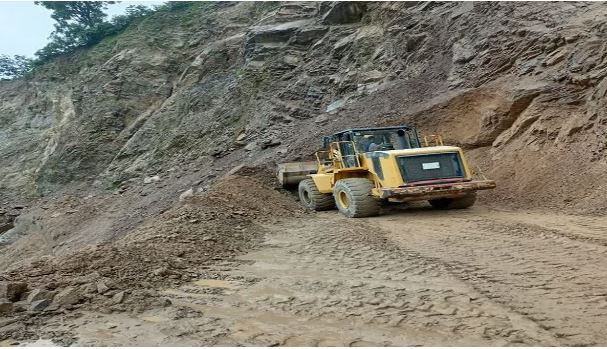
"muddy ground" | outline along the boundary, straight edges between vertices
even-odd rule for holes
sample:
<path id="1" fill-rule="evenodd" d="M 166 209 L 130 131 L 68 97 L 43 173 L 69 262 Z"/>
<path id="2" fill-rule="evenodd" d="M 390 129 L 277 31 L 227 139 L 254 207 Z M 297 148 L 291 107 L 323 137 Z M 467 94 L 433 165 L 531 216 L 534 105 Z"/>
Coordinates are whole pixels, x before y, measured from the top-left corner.
<path id="1" fill-rule="evenodd" d="M 414 345 L 485 345 L 489 346 L 564 345 L 607 345 L 607 336 L 603 330 L 607 325 L 607 282 L 602 268 L 607 262 L 607 239 L 604 235 L 607 218 L 534 211 L 511 211 L 479 205 L 467 210 L 439 211 L 422 206 L 391 206 L 379 217 L 351 220 L 334 212 L 296 214 L 258 223 L 263 235 L 243 253 L 190 268 L 191 274 L 205 277 L 156 287 L 156 298 L 169 300 L 153 304 L 140 311 L 110 311 L 85 307 L 31 318 L 29 330 L 36 328 L 36 335 L 19 339 L 5 338 L 3 345 L 57 344 L 134 346 L 179 345 L 319 345 L 323 346 Z"/>

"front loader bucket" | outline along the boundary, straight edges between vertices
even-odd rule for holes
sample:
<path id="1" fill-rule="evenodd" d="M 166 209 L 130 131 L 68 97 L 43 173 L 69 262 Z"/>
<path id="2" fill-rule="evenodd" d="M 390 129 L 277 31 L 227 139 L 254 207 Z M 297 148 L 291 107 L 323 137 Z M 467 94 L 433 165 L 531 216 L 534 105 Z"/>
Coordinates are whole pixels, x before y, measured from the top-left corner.
<path id="1" fill-rule="evenodd" d="M 308 162 L 296 162 L 284 163 L 278 164 L 278 169 L 277 176 L 280 183 L 283 187 L 295 186 L 309 175 L 317 172 L 317 163 L 313 161 Z"/>

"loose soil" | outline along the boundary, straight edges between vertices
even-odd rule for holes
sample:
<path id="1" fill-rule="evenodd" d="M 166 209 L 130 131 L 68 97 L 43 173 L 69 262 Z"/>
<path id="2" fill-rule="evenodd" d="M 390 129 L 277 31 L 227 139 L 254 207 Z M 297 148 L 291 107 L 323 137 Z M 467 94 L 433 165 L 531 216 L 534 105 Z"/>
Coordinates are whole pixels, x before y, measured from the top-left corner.
<path id="1" fill-rule="evenodd" d="M 508 211 L 479 205 L 467 210 L 438 211 L 424 205 L 411 207 L 389 206 L 381 217 L 352 220 L 333 212 L 297 214 L 272 220 L 257 220 L 260 237 L 245 248 L 248 252 L 188 267 L 188 271 L 205 270 L 188 280 L 152 283 L 153 298 L 170 301 L 151 303 L 137 311 L 130 309 L 110 311 L 88 307 L 36 318 L 24 325 L 29 330 L 36 328 L 36 335 L 5 339 L 4 344 L 41 344 L 32 340 L 53 340 L 56 344 L 137 346 L 142 345 L 319 345 L 323 346 L 418 345 L 500 345 L 606 345 L 607 337 L 602 330 L 607 324 L 607 280 L 597 266 L 607 263 L 607 239 L 602 234 L 607 224 L 606 217 L 568 215 L 536 211 Z"/>

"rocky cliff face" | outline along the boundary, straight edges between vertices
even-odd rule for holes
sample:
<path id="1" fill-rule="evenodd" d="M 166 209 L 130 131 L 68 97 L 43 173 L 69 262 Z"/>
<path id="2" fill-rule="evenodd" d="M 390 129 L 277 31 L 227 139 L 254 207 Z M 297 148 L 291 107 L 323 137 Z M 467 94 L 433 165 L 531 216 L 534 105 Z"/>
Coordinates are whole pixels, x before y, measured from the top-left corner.
<path id="1" fill-rule="evenodd" d="M 593 210 L 605 209 L 606 137 L 607 46 L 604 41 L 607 11 L 602 4 L 572 3 L 271 3 L 195 3 L 170 12 L 159 13 L 94 47 L 46 65 L 27 80 L 0 83 L 0 188 L 4 203 L 20 203 L 78 186 L 82 188 L 118 189 L 156 174 L 192 186 L 243 162 L 255 165 L 309 157 L 318 145 L 320 136 L 345 127 L 411 123 L 424 132 L 441 132 L 449 142 L 465 146 L 474 165 L 498 181 L 499 187 L 489 198 L 510 204 Z M 197 170 L 198 183 L 188 183 L 180 173 L 189 168 Z"/>

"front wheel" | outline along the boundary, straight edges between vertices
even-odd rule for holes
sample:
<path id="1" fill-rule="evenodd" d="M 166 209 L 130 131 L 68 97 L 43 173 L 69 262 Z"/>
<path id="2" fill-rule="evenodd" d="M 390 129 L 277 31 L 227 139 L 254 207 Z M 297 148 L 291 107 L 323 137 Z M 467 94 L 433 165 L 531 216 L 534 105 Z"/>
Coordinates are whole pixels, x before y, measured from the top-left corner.
<path id="1" fill-rule="evenodd" d="M 464 209 L 473 206 L 476 200 L 476 193 L 473 192 L 463 197 L 459 198 L 443 198 L 439 199 L 429 200 L 429 202 L 434 208 L 439 209 Z"/>
<path id="2" fill-rule="evenodd" d="M 311 179 L 305 179 L 299 183 L 298 192 L 301 203 L 307 208 L 317 211 L 331 210 L 335 207 L 335 203 L 332 195 L 330 194 L 321 193 L 317 188 L 313 180 Z"/>
<path id="3" fill-rule="evenodd" d="M 335 185 L 333 194 L 337 208 L 343 214 L 348 217 L 353 218 L 374 216 L 379 214 L 380 208 L 379 200 L 372 196 L 373 182 L 367 179 L 361 178 L 350 178 L 337 181 Z"/>

